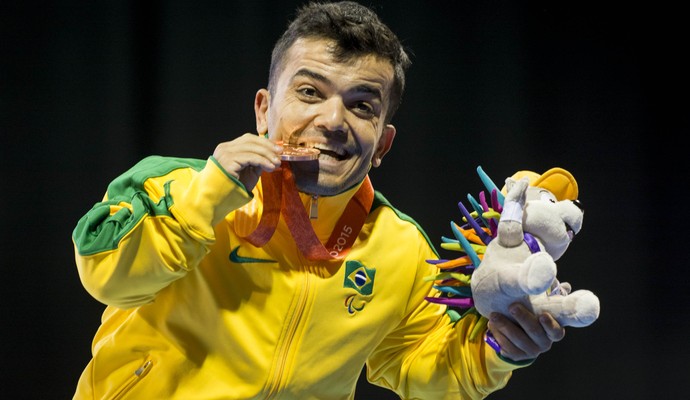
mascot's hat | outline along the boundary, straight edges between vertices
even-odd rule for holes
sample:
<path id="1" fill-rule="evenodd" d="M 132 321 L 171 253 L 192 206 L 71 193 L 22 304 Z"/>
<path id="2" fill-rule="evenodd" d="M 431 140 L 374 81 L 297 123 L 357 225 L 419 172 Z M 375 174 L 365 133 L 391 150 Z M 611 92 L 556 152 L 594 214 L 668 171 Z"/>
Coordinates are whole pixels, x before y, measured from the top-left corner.
<path id="1" fill-rule="evenodd" d="M 525 170 L 516 172 L 511 178 L 519 180 L 527 176 L 530 186 L 542 188 L 547 190 L 554 194 L 559 201 L 568 200 L 576 200 L 578 197 L 578 185 L 573 175 L 564 169 L 556 167 L 548 170 L 540 175 L 532 171 Z"/>

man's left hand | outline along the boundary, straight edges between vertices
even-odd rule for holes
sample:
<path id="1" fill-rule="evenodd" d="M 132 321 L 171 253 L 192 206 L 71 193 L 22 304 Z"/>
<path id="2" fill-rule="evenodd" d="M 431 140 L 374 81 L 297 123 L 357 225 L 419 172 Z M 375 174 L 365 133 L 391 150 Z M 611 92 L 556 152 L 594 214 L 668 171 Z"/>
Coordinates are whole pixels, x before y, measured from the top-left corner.
<path id="1" fill-rule="evenodd" d="M 492 313 L 488 323 L 489 329 L 501 347 L 501 355 L 513 361 L 522 361 L 532 359 L 549 350 L 554 342 L 562 340 L 565 335 L 565 329 L 548 313 L 537 315 L 531 312 L 523 304 L 517 303 L 510 307 L 511 314 L 517 323 L 498 313 Z"/>

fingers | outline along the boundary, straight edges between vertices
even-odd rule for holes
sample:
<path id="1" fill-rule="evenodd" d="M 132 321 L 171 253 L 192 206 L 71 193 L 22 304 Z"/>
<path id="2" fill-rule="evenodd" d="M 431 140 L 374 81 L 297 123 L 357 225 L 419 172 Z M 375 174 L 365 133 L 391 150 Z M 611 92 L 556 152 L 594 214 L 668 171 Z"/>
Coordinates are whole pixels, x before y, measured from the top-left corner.
<path id="1" fill-rule="evenodd" d="M 272 172 L 282 164 L 279 156 L 283 147 L 275 143 L 262 136 L 247 133 L 233 140 L 219 144 L 214 151 L 213 156 L 216 160 L 225 170 L 230 175 L 240 180 L 247 190 L 251 191 L 257 183 L 262 171 Z"/>
<path id="2" fill-rule="evenodd" d="M 501 350 L 501 355 L 515 361 L 520 361 L 535 358 L 534 354 L 538 352 L 538 348 L 535 343 L 531 340 L 524 330 L 506 317 L 497 313 L 493 313 L 489 321 L 488 326 L 497 342 L 499 343 Z"/>
<path id="3" fill-rule="evenodd" d="M 547 336 L 551 342 L 556 342 L 560 341 L 564 338 L 565 334 L 565 328 L 561 327 L 559 323 L 548 313 L 545 313 L 539 316 L 539 321 Z"/>
<path id="4" fill-rule="evenodd" d="M 531 312 L 522 304 L 513 304 L 510 309 L 511 316 L 515 322 L 505 316 L 498 313 L 492 313 L 488 326 L 496 340 L 501 345 L 501 354 L 511 360 L 518 361 L 533 359 L 550 349 L 553 343 L 563 339 L 565 331 L 552 316 L 545 314 L 538 316 Z"/>
<path id="5" fill-rule="evenodd" d="M 271 171 L 280 166 L 280 160 L 279 155 L 283 147 L 263 137 L 255 134 L 247 133 L 231 141 L 220 143 L 214 151 L 213 156 L 229 175 L 239 178 L 242 171 L 250 167 L 257 169 L 259 174 L 261 170 L 267 171 Z"/>

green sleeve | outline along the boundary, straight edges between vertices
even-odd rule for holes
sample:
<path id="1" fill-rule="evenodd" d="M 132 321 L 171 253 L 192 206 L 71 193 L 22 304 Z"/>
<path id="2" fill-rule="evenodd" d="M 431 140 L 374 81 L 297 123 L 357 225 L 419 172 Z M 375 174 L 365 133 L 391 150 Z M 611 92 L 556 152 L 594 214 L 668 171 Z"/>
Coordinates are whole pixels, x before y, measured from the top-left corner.
<path id="1" fill-rule="evenodd" d="M 104 200 L 94 205 L 91 210 L 78 221 L 72 236 L 79 275 L 86 290 L 98 300 L 106 304 L 126 308 L 152 301 L 156 293 L 197 265 L 215 239 L 214 227 L 228 213 L 249 201 L 253 197 L 240 182 L 226 174 L 213 158 L 206 160 L 171 158 L 152 156 L 141 161 L 110 184 Z"/>

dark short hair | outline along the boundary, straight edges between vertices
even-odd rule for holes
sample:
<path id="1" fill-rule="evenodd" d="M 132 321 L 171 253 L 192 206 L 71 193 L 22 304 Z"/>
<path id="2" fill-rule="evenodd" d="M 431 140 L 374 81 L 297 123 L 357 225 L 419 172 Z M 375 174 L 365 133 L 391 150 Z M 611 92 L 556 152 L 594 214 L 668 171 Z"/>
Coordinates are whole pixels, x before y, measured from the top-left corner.
<path id="1" fill-rule="evenodd" d="M 268 87 L 269 91 L 273 92 L 288 49 L 300 38 L 332 39 L 336 44 L 333 54 L 336 61 L 346 61 L 353 58 L 369 55 L 374 55 L 390 62 L 394 71 L 394 77 L 386 121 L 388 123 L 399 107 L 405 87 L 405 73 L 412 62 L 397 36 L 383 23 L 372 9 L 351 1 L 340 2 L 310 2 L 297 10 L 297 15 L 274 46 L 272 53 Z"/>

